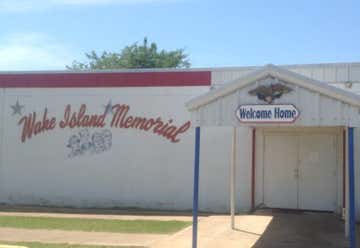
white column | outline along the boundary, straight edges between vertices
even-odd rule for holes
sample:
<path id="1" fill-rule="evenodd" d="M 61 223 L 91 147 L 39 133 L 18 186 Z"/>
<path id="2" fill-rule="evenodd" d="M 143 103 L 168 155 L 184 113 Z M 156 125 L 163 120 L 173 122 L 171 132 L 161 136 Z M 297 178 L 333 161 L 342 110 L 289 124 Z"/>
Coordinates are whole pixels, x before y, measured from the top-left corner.
<path id="1" fill-rule="evenodd" d="M 233 127 L 232 141 L 232 145 L 230 169 L 230 203 L 231 223 L 231 228 L 234 229 L 235 227 L 235 178 L 236 170 L 235 172 L 236 164 L 236 139 L 237 141 L 236 134 L 236 127 Z"/>

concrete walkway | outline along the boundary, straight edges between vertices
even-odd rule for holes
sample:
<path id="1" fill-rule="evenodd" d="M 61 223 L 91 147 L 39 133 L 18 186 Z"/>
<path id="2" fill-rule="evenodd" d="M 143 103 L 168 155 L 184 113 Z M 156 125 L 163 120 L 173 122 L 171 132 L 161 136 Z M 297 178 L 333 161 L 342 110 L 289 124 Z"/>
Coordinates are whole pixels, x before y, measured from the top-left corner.
<path id="1" fill-rule="evenodd" d="M 272 210 L 258 211 L 252 215 L 241 215 L 236 217 L 236 230 L 230 229 L 230 218 L 227 216 L 212 216 L 203 219 L 199 222 L 198 231 L 198 248 L 216 248 L 220 247 L 233 248 L 301 248 L 306 247 L 329 248 L 343 248 L 348 247 L 348 242 L 344 236 L 344 226 L 342 221 L 336 216 L 332 214 L 322 213 L 314 213 L 292 212 L 288 213 L 282 212 L 274 212 Z M 155 242 L 151 247 L 154 248 L 191 248 L 192 229 L 190 227 L 174 235 Z"/>
<path id="2" fill-rule="evenodd" d="M 242 223 L 237 225 L 238 230 L 231 230 L 230 225 L 230 220 L 229 216 L 210 216 L 199 221 L 198 226 L 198 248 L 217 248 L 221 247 L 232 248 L 244 248 L 253 246 L 261 236 L 271 219 L 268 217 L 244 216 L 238 216 L 237 219 L 238 223 Z M 154 248 L 166 248 L 170 247 L 179 248 L 191 248 L 192 227 L 189 227 L 171 236 L 155 242 L 151 247 Z M 242 232 L 241 228 L 245 229 Z"/>
<path id="3" fill-rule="evenodd" d="M 12 228 L 0 228 L 0 240 L 5 241 L 22 242 L 20 241 L 49 243 L 63 243 L 74 244 L 93 245 L 122 246 L 134 246 L 149 247 L 156 241 L 166 238 L 168 235 L 140 234 L 113 233 L 97 232 L 68 231 L 54 230 L 36 230 Z"/>

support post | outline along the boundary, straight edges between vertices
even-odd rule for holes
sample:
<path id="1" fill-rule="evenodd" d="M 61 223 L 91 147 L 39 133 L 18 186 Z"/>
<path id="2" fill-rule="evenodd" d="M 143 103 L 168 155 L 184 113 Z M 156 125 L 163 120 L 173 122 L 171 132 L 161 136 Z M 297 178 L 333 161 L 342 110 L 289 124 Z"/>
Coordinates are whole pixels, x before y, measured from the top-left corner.
<path id="1" fill-rule="evenodd" d="M 354 160 L 354 128 L 349 126 L 348 131 L 348 173 L 349 181 L 348 179 L 349 186 L 348 184 L 349 190 L 348 189 L 349 197 L 349 208 L 348 206 L 349 212 L 349 222 L 348 220 L 349 226 L 349 227 L 350 248 L 355 248 L 356 246 L 355 231 L 356 226 L 355 225 L 355 181 Z"/>
<path id="2" fill-rule="evenodd" d="M 256 188 L 255 181 L 255 176 L 256 170 L 255 172 L 256 163 L 255 158 L 256 160 L 256 129 L 255 126 L 252 130 L 252 158 L 251 165 L 252 169 L 251 174 L 251 210 L 254 210 L 255 208 L 255 186 Z"/>
<path id="3" fill-rule="evenodd" d="M 232 142 L 231 160 L 230 167 L 230 203 L 231 223 L 231 228 L 234 229 L 235 229 L 235 184 L 236 164 L 236 127 L 233 127 Z"/>
<path id="4" fill-rule="evenodd" d="M 349 238 L 350 233 L 349 228 L 349 203 L 349 128 L 345 128 L 345 141 L 344 139 L 345 145 L 345 151 L 346 149 L 345 156 L 346 156 L 345 159 L 346 160 L 345 167 L 345 212 L 344 216 L 345 222 L 345 237 Z"/>
<path id="5" fill-rule="evenodd" d="M 193 196 L 193 210 L 192 237 L 192 248 L 197 248 L 197 241 L 198 211 L 198 204 L 199 184 L 199 172 L 200 152 L 200 127 L 196 127 L 195 130 L 195 150 L 194 171 L 194 175 Z"/>

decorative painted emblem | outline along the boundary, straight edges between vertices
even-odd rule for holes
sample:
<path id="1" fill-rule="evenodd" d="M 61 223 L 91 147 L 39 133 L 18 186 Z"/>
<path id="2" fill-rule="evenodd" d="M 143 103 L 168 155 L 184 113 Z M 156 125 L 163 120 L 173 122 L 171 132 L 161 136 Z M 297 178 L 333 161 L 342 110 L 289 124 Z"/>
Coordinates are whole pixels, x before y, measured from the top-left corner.
<path id="1" fill-rule="evenodd" d="M 113 105 L 111 100 L 109 100 L 108 104 L 104 105 L 103 106 L 105 110 L 105 115 L 109 114 L 113 115 L 114 114 L 113 109 Z"/>
<path id="2" fill-rule="evenodd" d="M 269 104 L 273 103 L 274 100 L 281 97 L 284 94 L 291 92 L 292 90 L 291 88 L 285 85 L 280 83 L 275 83 L 277 84 L 272 84 L 268 86 L 264 86 L 264 85 L 258 87 L 248 92 L 250 95 L 257 96 L 258 99 L 264 101 Z"/>
<path id="3" fill-rule="evenodd" d="M 16 115 L 17 114 L 21 116 L 22 116 L 22 110 L 24 107 L 24 105 L 21 105 L 18 100 L 17 100 L 15 104 L 13 105 L 11 105 L 11 107 L 13 111 L 12 115 Z"/>
<path id="4" fill-rule="evenodd" d="M 108 129 L 100 131 L 96 131 L 91 136 L 88 129 L 82 129 L 78 132 L 70 136 L 68 142 L 67 147 L 71 150 L 68 156 L 70 158 L 88 154 L 97 154 L 102 153 L 111 149 L 112 145 L 112 132 Z"/>

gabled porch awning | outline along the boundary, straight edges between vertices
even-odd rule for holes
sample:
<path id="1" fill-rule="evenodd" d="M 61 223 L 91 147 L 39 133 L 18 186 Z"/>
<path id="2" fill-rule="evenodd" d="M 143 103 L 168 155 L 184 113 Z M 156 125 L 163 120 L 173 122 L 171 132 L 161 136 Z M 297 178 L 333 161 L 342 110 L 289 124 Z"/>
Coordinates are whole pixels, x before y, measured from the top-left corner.
<path id="1" fill-rule="evenodd" d="M 192 119 L 194 126 L 235 126 L 248 125 L 248 123 L 240 122 L 235 114 L 239 106 L 244 105 L 263 105 L 270 104 L 287 105 L 292 104 L 299 112 L 299 117 L 292 123 L 282 124 L 280 125 L 303 126 L 360 126 L 360 96 L 358 95 L 330 85 L 325 82 L 321 82 L 273 65 L 268 65 L 256 71 L 226 84 L 220 88 L 212 90 L 187 102 L 186 106 L 192 114 Z M 269 125 L 277 125 L 280 123 L 272 122 Z"/>
<path id="2" fill-rule="evenodd" d="M 348 178 L 346 213 L 346 233 L 350 238 L 350 247 L 355 248 L 355 181 L 354 158 L 354 127 L 360 127 L 360 96 L 355 94 L 327 84 L 272 65 L 268 65 L 256 71 L 226 84 L 219 88 L 197 97 L 186 103 L 186 106 L 192 115 L 192 124 L 196 127 L 195 132 L 194 190 L 193 211 L 193 248 L 197 248 L 197 226 L 200 158 L 200 126 L 233 126 L 233 133 L 230 172 L 230 200 L 231 228 L 235 227 L 234 217 L 235 213 L 235 176 L 237 147 L 236 132 L 237 126 L 250 126 L 255 127 L 259 125 L 264 126 L 338 126 L 347 127 L 348 138 L 347 153 L 347 169 L 346 174 Z"/>

